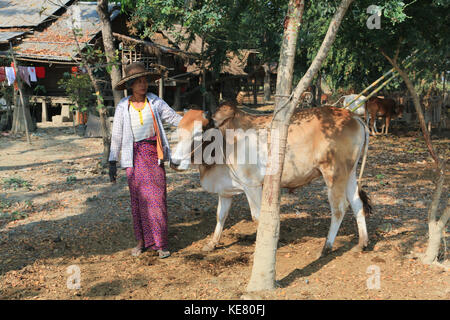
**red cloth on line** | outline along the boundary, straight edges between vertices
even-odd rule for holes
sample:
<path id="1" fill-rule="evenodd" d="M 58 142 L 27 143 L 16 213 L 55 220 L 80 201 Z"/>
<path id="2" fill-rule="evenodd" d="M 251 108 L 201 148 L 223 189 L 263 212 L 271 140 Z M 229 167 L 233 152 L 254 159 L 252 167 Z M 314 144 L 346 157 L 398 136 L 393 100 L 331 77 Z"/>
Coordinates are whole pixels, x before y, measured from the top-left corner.
<path id="1" fill-rule="evenodd" d="M 16 74 L 16 70 L 14 66 L 14 62 L 11 62 L 11 67 L 12 67 L 14 71 L 14 75 L 17 76 Z"/>
<path id="2" fill-rule="evenodd" d="M 45 67 L 38 67 L 34 68 L 36 69 L 36 74 L 37 78 L 45 78 Z"/>
<path id="3" fill-rule="evenodd" d="M 2 82 L 6 80 L 6 76 L 5 69 L 4 67 L 0 67 L 0 82 Z"/>

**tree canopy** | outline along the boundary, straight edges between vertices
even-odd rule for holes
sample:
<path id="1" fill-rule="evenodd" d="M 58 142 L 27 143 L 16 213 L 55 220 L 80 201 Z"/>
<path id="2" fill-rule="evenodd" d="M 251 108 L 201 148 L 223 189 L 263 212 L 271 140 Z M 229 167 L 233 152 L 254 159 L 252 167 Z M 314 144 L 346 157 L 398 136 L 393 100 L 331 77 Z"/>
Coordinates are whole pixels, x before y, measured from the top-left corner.
<path id="1" fill-rule="evenodd" d="M 403 61 L 416 49 L 422 54 L 415 61 L 412 69 L 423 70 L 420 76 L 430 80 L 438 72 L 449 69 L 448 53 L 449 47 L 445 32 L 448 28 L 450 0 L 405 1 L 393 0 L 378 1 L 368 0 L 361 0 L 353 3 L 342 24 L 341 29 L 331 50 L 321 69 L 332 88 L 353 88 L 358 92 L 392 67 L 381 54 L 381 50 L 394 57 L 398 48 L 398 61 Z M 227 60 L 227 52 L 242 49 L 256 49 L 261 63 L 278 60 L 288 0 L 281 0 L 124 0 L 121 7 L 130 13 L 133 26 L 143 38 L 158 30 L 170 29 L 176 24 L 182 25 L 192 37 L 199 36 L 207 43 L 204 54 L 216 73 Z M 294 83 L 302 76 L 313 59 L 327 30 L 328 23 L 340 1 L 320 1 L 307 1 L 298 40 L 295 65 Z M 369 29 L 366 22 L 373 13 L 367 10 L 372 5 L 378 6 L 381 11 L 380 28 Z M 390 84 L 391 88 L 402 85 L 398 78 Z"/>
<path id="2" fill-rule="evenodd" d="M 345 19 L 331 51 L 323 66 L 328 81 L 334 88 L 341 87 L 351 87 L 359 91 L 392 67 L 383 56 L 381 51 L 393 57 L 398 49 L 398 61 L 405 61 L 415 50 L 419 51 L 410 70 L 423 70 L 420 76 L 429 80 L 438 72 L 448 70 L 449 66 L 448 62 L 449 45 L 445 33 L 448 29 L 449 13 L 448 9 L 449 1 L 408 1 L 404 2 L 395 0 L 377 2 L 382 14 L 380 18 L 380 29 L 369 29 L 365 23 L 370 15 L 366 9 L 375 2 L 368 0 L 363 0 L 354 2 Z M 303 48 L 307 48 L 307 58 L 309 61 L 320 44 L 316 39 L 320 39 L 317 33 L 324 33 L 321 20 L 325 19 L 326 14 L 320 15 L 320 6 L 314 6 L 310 4 L 307 16 L 317 16 L 317 19 L 308 19 L 302 32 L 315 32 L 314 37 L 306 38 Z M 401 86 L 401 80 L 397 79 L 390 84 L 391 88 Z"/>

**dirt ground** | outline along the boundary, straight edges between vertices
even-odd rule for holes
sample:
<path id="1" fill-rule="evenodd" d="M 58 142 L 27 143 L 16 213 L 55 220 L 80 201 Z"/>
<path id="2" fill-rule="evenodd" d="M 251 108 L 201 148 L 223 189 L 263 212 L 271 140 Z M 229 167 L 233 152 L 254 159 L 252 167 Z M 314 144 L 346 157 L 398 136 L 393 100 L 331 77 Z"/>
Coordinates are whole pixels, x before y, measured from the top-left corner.
<path id="1" fill-rule="evenodd" d="M 214 230 L 217 195 L 207 193 L 200 188 L 198 172 L 192 170 L 180 174 L 166 167 L 168 182 L 169 239 L 172 257 L 161 260 L 147 252 L 137 258 L 130 256 L 130 249 L 135 245 L 125 171 L 119 170 L 118 184 L 110 185 L 106 172 L 99 165 L 102 148 L 100 138 L 84 138 L 74 134 L 70 126 L 55 127 L 50 124 L 41 124 L 31 138 L 32 145 L 27 144 L 25 137 L 0 135 L 0 299 L 241 299 L 251 274 L 257 224 L 251 220 L 248 204 L 243 195 L 236 197 L 226 224 L 219 249 L 207 254 L 201 251 Z M 324 258 L 317 258 L 326 238 L 330 222 L 329 207 L 324 183 L 321 179 L 293 193 L 282 191 L 281 226 L 277 264 L 278 289 L 249 296 L 254 299 L 450 299 L 449 270 L 435 265 L 427 266 L 420 263 L 416 255 L 424 252 L 427 232 L 427 210 L 434 187 L 431 160 L 419 132 L 407 129 L 390 135 L 371 138 L 368 161 L 363 183 L 372 201 L 375 213 L 368 218 L 368 230 L 371 243 L 367 251 L 358 254 L 350 250 L 357 244 L 356 223 L 352 213 L 347 212 L 337 237 L 333 252 Z M 448 134 L 432 137 L 439 152 L 448 159 L 450 152 L 450 139 Z M 69 289 L 68 285 L 78 269 L 81 281 L 80 289 Z M 441 258 L 448 266 L 448 251 Z M 446 241 L 450 240 L 447 227 Z"/>

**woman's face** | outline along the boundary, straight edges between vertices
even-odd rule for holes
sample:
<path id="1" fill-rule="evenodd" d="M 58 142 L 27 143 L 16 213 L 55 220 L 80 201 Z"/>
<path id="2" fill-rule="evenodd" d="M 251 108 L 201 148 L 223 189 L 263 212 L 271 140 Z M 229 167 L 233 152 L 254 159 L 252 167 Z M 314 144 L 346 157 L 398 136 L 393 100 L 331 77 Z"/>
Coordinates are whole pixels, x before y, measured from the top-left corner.
<path id="1" fill-rule="evenodd" d="M 143 95 L 144 95 L 147 93 L 148 87 L 148 81 L 146 76 L 143 76 L 136 79 L 131 86 L 131 90 L 132 89 L 134 94 Z"/>

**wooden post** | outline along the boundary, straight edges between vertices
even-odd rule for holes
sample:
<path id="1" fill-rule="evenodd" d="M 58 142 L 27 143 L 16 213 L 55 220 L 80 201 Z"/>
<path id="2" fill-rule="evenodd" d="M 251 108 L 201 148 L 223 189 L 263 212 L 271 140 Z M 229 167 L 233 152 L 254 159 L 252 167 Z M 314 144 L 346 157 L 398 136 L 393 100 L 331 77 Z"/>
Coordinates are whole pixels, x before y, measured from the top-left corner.
<path id="1" fill-rule="evenodd" d="M 47 116 L 48 112 L 47 107 L 47 103 L 45 99 L 42 102 L 42 117 L 41 121 L 44 123 L 47 122 Z"/>
<path id="2" fill-rule="evenodd" d="M 252 79 L 253 87 L 252 85 L 253 95 L 254 104 L 256 107 L 257 103 L 257 87 L 256 74 L 255 74 Z"/>
<path id="3" fill-rule="evenodd" d="M 162 99 L 164 99 L 164 77 L 163 74 L 159 80 L 159 97 Z M 158 57 L 158 64 L 162 66 L 162 56 L 161 53 Z"/>
<path id="4" fill-rule="evenodd" d="M 180 96 L 181 92 L 181 88 L 178 84 L 176 87 L 174 102 L 173 108 L 177 111 L 180 109 L 181 105 L 180 100 L 181 102 Z"/>
<path id="5" fill-rule="evenodd" d="M 22 115 L 24 120 L 26 136 L 27 136 L 27 141 L 30 145 L 31 144 L 30 137 L 29 138 L 28 124 L 25 112 L 25 105 L 22 90 L 22 85 L 18 71 L 18 69 L 12 45 L 10 41 L 10 46 L 13 62 L 14 67 L 14 71 L 16 75 L 16 82 L 17 80 L 19 94 L 22 107 Z"/>
<path id="6" fill-rule="evenodd" d="M 125 66 L 126 65 L 122 64 L 122 74 L 125 75 Z M 125 96 L 128 96 L 128 91 L 126 88 L 124 91 Z M 122 56 L 122 60 L 123 62 L 123 58 Z M 131 56 L 130 57 L 131 59 Z"/>
<path id="7" fill-rule="evenodd" d="M 269 65 L 270 64 L 266 63 L 263 65 L 264 73 L 264 103 L 268 103 L 271 97 L 271 84 L 270 82 L 271 78 L 269 70 Z"/>

